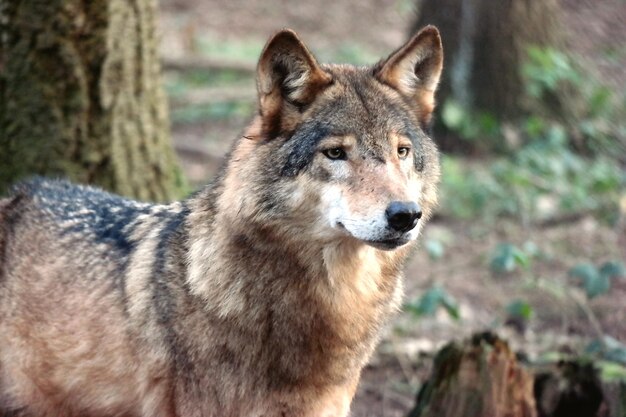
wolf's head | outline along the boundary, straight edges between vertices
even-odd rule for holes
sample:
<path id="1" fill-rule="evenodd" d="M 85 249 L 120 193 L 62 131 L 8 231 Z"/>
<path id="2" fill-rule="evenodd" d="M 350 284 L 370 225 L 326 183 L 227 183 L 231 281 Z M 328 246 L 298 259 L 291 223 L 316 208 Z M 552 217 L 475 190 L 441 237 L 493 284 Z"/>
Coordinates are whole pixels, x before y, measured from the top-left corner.
<path id="1" fill-rule="evenodd" d="M 294 228 L 311 240 L 356 239 L 381 249 L 393 249 L 416 239 L 423 221 L 430 215 L 436 201 L 436 185 L 440 174 L 437 150 L 427 133 L 434 105 L 434 94 L 442 68 L 443 55 L 440 37 L 436 28 L 429 25 L 386 59 L 371 67 L 355 67 L 347 65 L 320 65 L 293 31 L 281 30 L 268 41 L 259 61 L 257 75 L 260 113 L 232 153 L 230 185 L 239 188 L 238 196 L 229 198 L 226 209 L 264 222 L 275 221 Z"/>

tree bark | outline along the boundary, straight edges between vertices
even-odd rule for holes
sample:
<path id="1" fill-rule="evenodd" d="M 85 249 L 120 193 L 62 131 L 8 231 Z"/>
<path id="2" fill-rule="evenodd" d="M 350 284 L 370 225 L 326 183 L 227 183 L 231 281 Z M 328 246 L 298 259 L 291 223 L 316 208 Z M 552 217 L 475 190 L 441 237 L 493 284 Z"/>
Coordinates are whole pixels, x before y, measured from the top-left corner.
<path id="1" fill-rule="evenodd" d="M 184 183 L 170 140 L 166 101 L 160 81 L 160 71 L 155 32 L 156 0 L 0 0 L 0 153 L 0 192 L 4 192 L 11 182 L 35 174 L 66 177 L 77 182 L 94 184 L 123 195 L 141 199 L 162 201 L 179 197 Z"/>
<path id="2" fill-rule="evenodd" d="M 560 9 L 558 0 L 497 0 L 417 0 L 418 15 L 413 27 L 414 31 L 426 24 L 433 24 L 439 27 L 444 45 L 445 59 L 445 68 L 437 99 L 442 104 L 449 100 L 453 100 L 464 108 L 474 112 L 483 112 L 491 114 L 499 121 L 513 121 L 536 110 L 535 104 L 527 100 L 521 69 L 530 46 L 562 48 L 564 43 L 560 22 Z M 570 104 L 566 100 L 557 104 L 565 108 Z M 570 109 L 562 108 L 555 112 L 570 112 Z"/>
<path id="3" fill-rule="evenodd" d="M 409 417 L 537 417 L 533 392 L 533 378 L 517 361 L 508 344 L 490 333 L 475 335 L 471 341 L 461 344 L 451 343 L 440 350 L 435 358 L 432 376 L 422 387 L 417 397 L 415 408 L 409 413 Z"/>

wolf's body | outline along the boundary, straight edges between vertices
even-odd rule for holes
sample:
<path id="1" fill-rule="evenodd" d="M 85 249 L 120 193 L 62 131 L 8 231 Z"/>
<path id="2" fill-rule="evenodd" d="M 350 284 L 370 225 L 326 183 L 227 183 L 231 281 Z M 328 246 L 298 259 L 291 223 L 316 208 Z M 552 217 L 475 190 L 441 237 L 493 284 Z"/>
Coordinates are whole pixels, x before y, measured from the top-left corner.
<path id="1" fill-rule="evenodd" d="M 320 66 L 291 31 L 280 32 L 268 44 L 259 63 L 259 114 L 234 146 L 220 175 L 206 188 L 185 201 L 162 205 L 133 202 L 104 192 L 59 181 L 35 180 L 16 186 L 11 197 L 0 202 L 0 416 L 41 417 L 345 417 L 361 371 L 374 348 L 382 324 L 397 307 L 401 296 L 401 267 L 424 220 L 432 211 L 439 168 L 435 146 L 422 130 L 432 112 L 432 98 L 441 68 L 441 45 L 435 28 L 427 28 L 376 67 Z"/>

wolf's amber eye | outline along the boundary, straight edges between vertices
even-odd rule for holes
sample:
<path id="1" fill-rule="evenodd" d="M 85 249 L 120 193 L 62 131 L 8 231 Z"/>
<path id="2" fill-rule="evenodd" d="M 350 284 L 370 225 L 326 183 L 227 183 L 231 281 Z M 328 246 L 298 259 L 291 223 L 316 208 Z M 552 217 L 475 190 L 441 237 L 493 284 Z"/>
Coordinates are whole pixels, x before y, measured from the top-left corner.
<path id="1" fill-rule="evenodd" d="M 410 150 L 410 148 L 408 147 L 399 147 L 397 151 L 398 157 L 401 159 L 405 159 L 408 157 Z"/>
<path id="2" fill-rule="evenodd" d="M 345 151 L 341 148 L 331 148 L 323 151 L 322 152 L 325 156 L 332 160 L 344 160 L 346 159 L 346 155 Z"/>

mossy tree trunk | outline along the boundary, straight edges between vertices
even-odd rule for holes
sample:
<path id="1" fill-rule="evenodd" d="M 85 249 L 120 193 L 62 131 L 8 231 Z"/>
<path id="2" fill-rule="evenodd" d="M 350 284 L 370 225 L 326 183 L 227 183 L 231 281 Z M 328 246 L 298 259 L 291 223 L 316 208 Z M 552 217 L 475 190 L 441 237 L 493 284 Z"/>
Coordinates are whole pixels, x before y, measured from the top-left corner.
<path id="1" fill-rule="evenodd" d="M 36 174 L 69 178 L 77 182 L 94 184 L 120 194 L 145 200 L 163 201 L 179 197 L 184 182 L 170 141 L 166 101 L 161 83 L 155 31 L 156 0 L 0 0 L 0 94 L 0 193 L 4 192 L 9 184 L 23 177 Z"/>
<path id="2" fill-rule="evenodd" d="M 483 112 L 491 114 L 499 121 L 513 121 L 535 110 L 532 103 L 526 100 L 524 82 L 521 70 L 530 46 L 561 48 L 564 44 L 564 37 L 560 21 L 561 12 L 558 0 L 417 0 L 418 15 L 414 25 L 414 30 L 426 24 L 433 24 L 439 27 L 444 45 L 445 59 L 445 68 L 437 100 L 442 104 L 449 100 L 453 100 L 462 107 L 473 112 Z M 554 109 L 559 113 L 571 109 Z M 571 105 L 566 102 L 558 105 L 567 106 Z"/>

